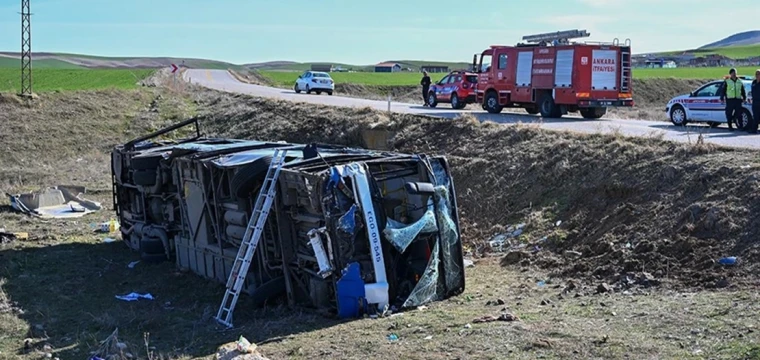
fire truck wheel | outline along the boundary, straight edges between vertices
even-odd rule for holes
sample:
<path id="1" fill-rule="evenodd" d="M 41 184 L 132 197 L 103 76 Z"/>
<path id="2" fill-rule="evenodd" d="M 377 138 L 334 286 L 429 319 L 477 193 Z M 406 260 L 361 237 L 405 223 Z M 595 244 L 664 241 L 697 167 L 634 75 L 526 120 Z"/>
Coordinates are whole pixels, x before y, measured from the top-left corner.
<path id="1" fill-rule="evenodd" d="M 490 91 L 486 94 L 484 104 L 487 112 L 494 114 L 502 112 L 503 107 L 499 103 L 498 96 L 495 91 Z"/>
<path id="2" fill-rule="evenodd" d="M 675 105 L 671 110 L 670 115 L 670 119 L 672 123 L 676 126 L 683 126 L 687 124 L 687 120 L 686 115 L 684 108 L 679 105 Z"/>
<path id="3" fill-rule="evenodd" d="M 598 119 L 602 117 L 606 114 L 606 108 L 590 108 L 588 109 L 581 109 L 580 112 L 583 118 L 588 119 Z"/>
<path id="4" fill-rule="evenodd" d="M 230 187 L 233 194 L 240 198 L 246 198 L 250 197 L 252 192 L 259 186 L 265 176 L 272 159 L 272 156 L 264 156 L 240 168 L 235 174 L 230 181 Z"/>
<path id="5" fill-rule="evenodd" d="M 554 118 L 561 117 L 561 113 L 559 107 L 555 105 L 554 99 L 551 94 L 547 93 L 541 98 L 541 101 L 539 107 L 540 112 L 542 117 L 549 118 Z"/>
<path id="6" fill-rule="evenodd" d="M 431 91 L 428 96 L 428 105 L 432 108 L 436 107 L 437 105 L 437 100 L 434 92 Z"/>
<path id="7" fill-rule="evenodd" d="M 539 110 L 536 108 L 527 108 L 525 109 L 528 114 L 534 115 L 539 113 Z"/>

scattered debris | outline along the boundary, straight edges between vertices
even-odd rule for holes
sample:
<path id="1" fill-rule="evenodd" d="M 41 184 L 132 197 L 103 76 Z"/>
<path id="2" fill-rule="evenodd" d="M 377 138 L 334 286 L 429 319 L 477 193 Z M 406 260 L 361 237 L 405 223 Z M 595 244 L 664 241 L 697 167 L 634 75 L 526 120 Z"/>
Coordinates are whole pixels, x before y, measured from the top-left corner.
<path id="1" fill-rule="evenodd" d="M 141 294 L 133 292 L 132 293 L 122 296 L 116 295 L 115 297 L 120 300 L 127 301 L 136 301 L 142 298 L 150 300 L 154 300 L 154 297 L 149 293 L 145 294 Z"/>
<path id="2" fill-rule="evenodd" d="M 719 262 L 719 263 L 723 265 L 732 266 L 736 264 L 737 262 L 737 258 L 733 256 L 731 257 L 725 257 L 720 259 Z"/>
<path id="3" fill-rule="evenodd" d="M 106 243 L 112 243 L 117 241 L 116 239 L 108 237 L 107 237 L 103 239 L 103 242 Z"/>
<path id="4" fill-rule="evenodd" d="M 99 224 L 91 224 L 91 227 L 94 228 L 93 232 L 104 233 L 114 233 L 121 228 L 119 222 L 114 219 L 109 220 L 111 221 L 101 223 Z"/>
<path id="5" fill-rule="evenodd" d="M 41 218 L 65 218 L 80 217 L 93 212 L 101 210 L 102 207 L 100 203 L 85 199 L 80 196 L 86 192 L 86 188 L 82 186 L 73 186 L 59 185 L 59 186 L 48 188 L 38 192 L 26 193 L 13 195 L 6 193 L 10 200 L 11 207 L 16 210 L 26 214 L 37 216 Z"/>
<path id="6" fill-rule="evenodd" d="M 427 340 L 432 340 L 433 336 L 431 335 L 426 336 L 424 339 Z"/>
<path id="7" fill-rule="evenodd" d="M 523 232 L 526 224 L 522 223 L 523 224 L 513 225 L 508 227 L 505 233 L 499 234 L 493 237 L 488 242 L 492 250 L 501 252 L 505 250 L 505 248 L 512 248 L 516 246 L 520 246 L 524 247 L 524 244 L 517 245 L 513 245 L 510 241 L 510 239 L 515 239 L 519 237 Z"/>
<path id="8" fill-rule="evenodd" d="M 100 342 L 100 346 L 94 351 L 90 353 L 91 356 L 89 360 L 125 359 L 129 359 L 134 358 L 133 354 L 129 352 L 129 347 L 127 343 L 118 340 L 118 327 L 106 339 Z"/>
<path id="9" fill-rule="evenodd" d="M 133 269 L 134 269 L 137 264 L 141 262 L 138 260 L 139 261 L 134 261 L 129 263 L 127 266 L 128 268 Z"/>
<path id="10" fill-rule="evenodd" d="M 393 342 L 397 341 L 399 340 L 399 336 L 397 334 L 393 333 L 392 333 L 387 336 L 388 341 Z"/>
<path id="11" fill-rule="evenodd" d="M 582 253 L 577 251 L 570 250 L 566 250 L 564 253 L 565 256 L 568 257 L 574 258 L 578 258 L 582 257 Z"/>
<path id="12" fill-rule="evenodd" d="M 241 335 L 238 341 L 230 342 L 223 345 L 218 348 L 215 358 L 217 360 L 269 360 L 259 353 L 256 345 L 251 343 Z"/>
<path id="13" fill-rule="evenodd" d="M 543 306 L 547 306 L 552 304 L 552 301 L 548 299 L 543 299 L 540 304 Z"/>
<path id="14" fill-rule="evenodd" d="M 469 323 L 468 323 L 464 325 L 464 328 L 467 329 L 471 329 L 472 327 L 473 326 Z"/>
<path id="15" fill-rule="evenodd" d="M 473 260 L 465 259 L 464 258 L 463 263 L 464 267 L 467 268 L 474 267 L 474 262 Z"/>
<path id="16" fill-rule="evenodd" d="M 241 335 L 238 340 L 237 344 L 236 345 L 236 350 L 242 353 L 251 353 L 255 351 L 257 347 L 256 345 L 249 342 L 246 338 Z"/>

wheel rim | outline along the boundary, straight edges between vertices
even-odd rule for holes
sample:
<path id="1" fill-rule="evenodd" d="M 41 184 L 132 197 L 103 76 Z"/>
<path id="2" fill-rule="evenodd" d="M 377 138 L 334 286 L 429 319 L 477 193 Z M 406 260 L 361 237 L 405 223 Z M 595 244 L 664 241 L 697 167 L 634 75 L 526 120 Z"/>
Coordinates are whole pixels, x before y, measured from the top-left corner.
<path id="1" fill-rule="evenodd" d="M 436 98 L 435 96 L 432 92 L 429 96 L 428 101 L 429 104 L 434 104 L 436 100 Z"/>
<path id="2" fill-rule="evenodd" d="M 489 98 L 487 103 L 489 108 L 494 109 L 495 109 L 497 105 L 497 101 L 496 100 L 493 96 L 489 97 Z"/>
<path id="3" fill-rule="evenodd" d="M 682 124 L 684 121 L 685 117 L 685 113 L 682 109 L 678 108 L 679 109 L 674 109 L 672 113 L 672 119 L 674 123 L 678 124 Z"/>
<path id="4" fill-rule="evenodd" d="M 547 100 L 543 101 L 541 107 L 542 112 L 547 114 L 551 112 L 551 102 L 548 98 Z"/>
<path id="5" fill-rule="evenodd" d="M 744 112 L 741 117 L 741 122 L 740 126 L 743 128 L 747 126 L 749 122 L 749 117 L 747 113 L 745 112 Z"/>
<path id="6" fill-rule="evenodd" d="M 452 106 L 454 107 L 458 107 L 459 103 L 458 105 L 458 98 L 456 94 L 454 96 L 453 94 L 452 101 Z"/>

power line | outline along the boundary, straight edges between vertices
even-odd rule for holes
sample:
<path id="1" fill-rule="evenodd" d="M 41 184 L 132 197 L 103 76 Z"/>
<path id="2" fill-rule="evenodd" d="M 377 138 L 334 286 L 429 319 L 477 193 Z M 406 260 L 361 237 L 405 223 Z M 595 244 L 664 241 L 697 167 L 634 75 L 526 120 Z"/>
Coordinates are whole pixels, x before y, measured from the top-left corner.
<path id="1" fill-rule="evenodd" d="M 31 23 L 30 0 L 21 0 L 21 81 L 21 96 L 31 96 L 33 92 L 32 83 L 32 64 L 31 41 Z"/>

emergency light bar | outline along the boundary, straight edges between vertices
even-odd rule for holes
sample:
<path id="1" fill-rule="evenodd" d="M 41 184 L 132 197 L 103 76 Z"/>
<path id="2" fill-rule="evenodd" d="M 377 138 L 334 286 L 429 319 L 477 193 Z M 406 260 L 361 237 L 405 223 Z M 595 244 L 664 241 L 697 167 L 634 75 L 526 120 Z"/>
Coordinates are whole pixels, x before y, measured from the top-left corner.
<path id="1" fill-rule="evenodd" d="M 531 35 L 527 35 L 522 37 L 524 41 L 537 43 L 546 41 L 547 42 L 558 40 L 564 40 L 587 37 L 591 35 L 585 30 L 580 30 L 576 29 L 574 30 L 560 31 L 556 32 Z"/>

